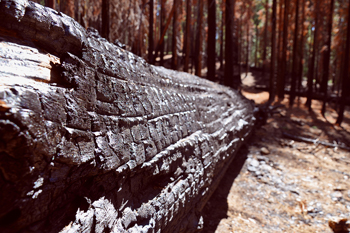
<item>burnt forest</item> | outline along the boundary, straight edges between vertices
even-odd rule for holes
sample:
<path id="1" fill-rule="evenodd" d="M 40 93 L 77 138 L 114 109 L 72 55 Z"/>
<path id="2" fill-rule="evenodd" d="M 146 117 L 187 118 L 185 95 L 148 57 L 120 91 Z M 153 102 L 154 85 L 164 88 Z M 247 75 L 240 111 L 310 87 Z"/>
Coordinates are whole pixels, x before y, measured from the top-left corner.
<path id="1" fill-rule="evenodd" d="M 23 0 L 0 0 L 0 233 L 54 232 L 71 233 L 137 232 L 172 233 L 270 233 L 291 232 L 350 233 L 350 0 Z"/>

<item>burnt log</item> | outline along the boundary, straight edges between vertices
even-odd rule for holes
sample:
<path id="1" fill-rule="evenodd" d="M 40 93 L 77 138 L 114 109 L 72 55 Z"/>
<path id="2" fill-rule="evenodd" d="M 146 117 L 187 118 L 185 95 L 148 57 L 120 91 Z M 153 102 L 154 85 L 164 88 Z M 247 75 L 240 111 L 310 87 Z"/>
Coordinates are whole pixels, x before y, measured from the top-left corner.
<path id="1" fill-rule="evenodd" d="M 254 122 L 252 102 L 241 96 L 237 91 L 183 72 L 177 72 L 147 64 L 144 60 L 103 39 L 92 29 L 86 30 L 68 16 L 27 0 L 0 0 L 0 232 L 193 232 L 201 228 L 202 222 L 200 212 L 241 145 L 251 132 Z"/>

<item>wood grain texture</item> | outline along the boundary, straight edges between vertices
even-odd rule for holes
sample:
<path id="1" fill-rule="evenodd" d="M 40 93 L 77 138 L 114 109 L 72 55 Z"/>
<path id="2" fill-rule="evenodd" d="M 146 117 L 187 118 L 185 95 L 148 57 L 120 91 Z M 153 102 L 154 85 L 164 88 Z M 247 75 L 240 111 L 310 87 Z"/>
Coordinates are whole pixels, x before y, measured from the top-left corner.
<path id="1" fill-rule="evenodd" d="M 26 0 L 1 0 L 0 5 L 0 194 L 0 232 L 120 232 L 194 232 L 201 226 L 200 212 L 240 146 L 250 133 L 254 124 L 253 104 L 233 90 L 186 73 L 177 72 L 149 65 L 142 59 L 106 41 L 93 29 L 85 30 L 70 17 Z"/>

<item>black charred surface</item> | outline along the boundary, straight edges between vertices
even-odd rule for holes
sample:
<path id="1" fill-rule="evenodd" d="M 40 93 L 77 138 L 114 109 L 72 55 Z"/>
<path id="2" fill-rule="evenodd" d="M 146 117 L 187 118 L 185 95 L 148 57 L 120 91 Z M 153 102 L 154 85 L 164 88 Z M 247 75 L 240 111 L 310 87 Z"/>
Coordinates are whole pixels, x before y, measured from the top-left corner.
<path id="1" fill-rule="evenodd" d="M 200 212 L 240 146 L 251 131 L 253 124 L 253 104 L 233 90 L 188 74 L 151 66 L 142 59 L 103 39 L 92 29 L 87 31 L 70 17 L 26 0 L 1 0 L 0 5 L 0 205 L 0 232 L 140 232 L 194 232 L 201 224 Z"/>

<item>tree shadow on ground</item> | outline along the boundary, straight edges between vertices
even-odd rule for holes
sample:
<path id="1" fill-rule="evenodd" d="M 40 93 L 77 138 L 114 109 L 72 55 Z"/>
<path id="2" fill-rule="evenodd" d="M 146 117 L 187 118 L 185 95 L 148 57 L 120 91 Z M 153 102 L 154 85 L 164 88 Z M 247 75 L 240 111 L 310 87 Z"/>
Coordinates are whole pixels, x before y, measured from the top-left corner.
<path id="1" fill-rule="evenodd" d="M 240 173 L 243 167 L 249 153 L 248 146 L 249 142 L 241 147 L 236 156 L 232 162 L 229 166 L 224 176 L 220 182 L 216 190 L 213 194 L 203 209 L 202 213 L 204 220 L 204 227 L 202 232 L 206 233 L 210 233 L 214 232 L 222 219 L 227 218 L 228 206 L 227 200 L 231 189 L 232 185 L 237 177 Z"/>

